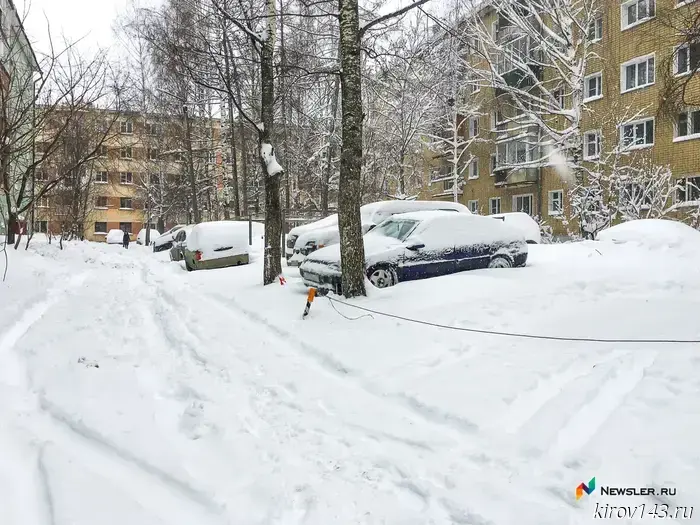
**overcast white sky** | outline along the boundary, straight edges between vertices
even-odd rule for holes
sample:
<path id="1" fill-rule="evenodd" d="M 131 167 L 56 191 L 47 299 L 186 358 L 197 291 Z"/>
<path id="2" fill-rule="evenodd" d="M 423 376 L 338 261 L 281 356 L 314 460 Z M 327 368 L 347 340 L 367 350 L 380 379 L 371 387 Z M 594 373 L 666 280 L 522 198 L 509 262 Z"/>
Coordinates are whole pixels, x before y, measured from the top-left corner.
<path id="1" fill-rule="evenodd" d="M 98 46 L 111 46 L 114 42 L 112 27 L 118 12 L 123 11 L 131 0 L 14 0 L 17 9 L 21 12 L 25 6 L 29 6 L 29 12 L 25 24 L 25 28 L 37 52 L 45 50 L 48 44 L 47 17 L 50 24 L 52 37 L 56 39 L 64 35 L 72 41 L 84 38 L 81 44 L 81 49 L 89 50 L 94 49 Z"/>

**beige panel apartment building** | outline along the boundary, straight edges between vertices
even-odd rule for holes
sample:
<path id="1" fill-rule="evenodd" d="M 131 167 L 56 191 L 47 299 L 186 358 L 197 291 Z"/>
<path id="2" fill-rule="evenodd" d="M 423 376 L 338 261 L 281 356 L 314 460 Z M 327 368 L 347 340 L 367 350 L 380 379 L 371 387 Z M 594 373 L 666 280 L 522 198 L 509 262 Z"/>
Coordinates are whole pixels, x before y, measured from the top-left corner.
<path id="1" fill-rule="evenodd" d="M 673 194 L 674 216 L 684 217 L 684 209 L 697 208 L 700 198 L 700 107 L 662 107 L 661 103 L 671 86 L 688 79 L 684 101 L 693 101 L 700 106 L 700 43 L 686 42 L 679 27 L 700 10 L 700 0 L 607 0 L 600 3 L 588 31 L 589 56 L 584 83 L 583 115 L 580 122 L 581 146 L 585 166 L 592 168 L 597 163 L 607 170 L 612 161 L 600 153 L 624 146 L 623 163 L 645 163 L 670 167 L 674 177 L 687 186 Z M 572 217 L 571 193 L 578 180 L 569 174 L 563 177 L 552 165 L 514 169 L 505 157 L 524 160 L 536 154 L 524 146 L 505 147 L 502 137 L 518 126 L 517 116 L 500 103 L 504 95 L 487 85 L 475 86 L 471 90 L 479 105 L 479 116 L 465 120 L 462 131 L 465 138 L 476 137 L 468 149 L 475 165 L 465 169 L 461 187 L 455 191 L 449 170 L 439 158 L 434 158 L 420 198 L 453 200 L 456 194 L 458 200 L 481 214 L 522 211 L 541 218 L 559 236 L 579 232 L 576 218 Z M 494 38 L 508 37 L 510 29 L 488 1 L 477 15 L 484 27 L 493 28 Z M 538 79 L 545 85 L 552 79 L 546 68 Z M 571 101 L 562 93 L 562 106 L 570 108 Z M 513 72 L 502 71 L 504 78 Z"/>

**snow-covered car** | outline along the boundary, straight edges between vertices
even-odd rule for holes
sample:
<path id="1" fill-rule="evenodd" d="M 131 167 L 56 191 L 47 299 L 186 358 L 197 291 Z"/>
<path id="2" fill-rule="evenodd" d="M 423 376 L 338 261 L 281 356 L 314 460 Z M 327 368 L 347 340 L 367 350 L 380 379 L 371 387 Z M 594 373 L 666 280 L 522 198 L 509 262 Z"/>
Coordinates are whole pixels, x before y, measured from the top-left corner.
<path id="1" fill-rule="evenodd" d="M 505 213 L 490 215 L 489 217 L 500 220 L 512 227 L 519 230 L 524 236 L 526 240 L 529 244 L 541 244 L 541 231 L 537 222 L 529 215 L 523 212 L 508 212 L 510 213 Z"/>
<path id="2" fill-rule="evenodd" d="M 119 229 L 110 229 L 106 236 L 106 242 L 109 244 L 122 244 L 123 240 L 124 232 Z"/>
<path id="3" fill-rule="evenodd" d="M 193 227 L 187 238 L 183 253 L 186 267 L 188 271 L 204 269 L 212 269 L 249 264 L 248 221 L 213 221 L 198 224 Z"/>
<path id="4" fill-rule="evenodd" d="M 184 225 L 177 225 L 175 226 L 158 237 L 153 241 L 153 251 L 158 252 L 168 250 L 172 247 L 175 235 L 178 231 L 184 227 Z"/>
<path id="5" fill-rule="evenodd" d="M 136 239 L 136 243 L 140 245 L 146 245 L 146 235 L 147 231 L 145 228 L 140 230 L 138 234 Z M 157 239 L 161 234 L 156 229 L 151 228 L 149 234 L 149 243 L 153 243 L 155 239 Z"/>
<path id="6" fill-rule="evenodd" d="M 338 218 L 337 213 L 316 221 L 291 228 L 286 237 L 285 254 L 288 261 L 293 256 L 296 241 L 300 235 L 313 230 L 333 226 L 338 224 Z"/>
<path id="7" fill-rule="evenodd" d="M 176 262 L 184 260 L 184 251 L 186 244 L 187 237 L 194 227 L 194 225 L 189 225 L 181 228 L 175 233 L 170 250 L 170 260 Z"/>
<path id="8" fill-rule="evenodd" d="M 438 210 L 442 211 L 459 212 L 467 214 L 471 213 L 467 207 L 459 203 L 438 201 L 423 201 L 394 200 L 390 201 L 381 201 L 365 205 L 360 208 L 363 234 L 367 232 L 387 218 L 394 215 L 411 212 Z M 319 229 L 315 229 L 308 232 L 296 239 L 293 256 L 288 261 L 289 266 L 298 266 L 311 253 L 323 247 L 339 243 L 339 233 L 336 219 L 335 224 Z"/>
<path id="9" fill-rule="evenodd" d="M 375 287 L 382 288 L 392 286 L 400 282 L 426 278 L 479 268 L 505 268 L 525 266 L 529 247 L 520 232 L 502 222 L 476 215 L 438 211 L 426 211 L 394 215 L 377 226 L 364 236 L 366 276 Z M 300 274 L 306 286 L 341 294 L 341 274 L 340 245 L 333 245 L 316 251 L 307 257 L 300 267 Z"/>
<path id="10" fill-rule="evenodd" d="M 700 232 L 684 223 L 678 221 L 663 219 L 640 219 L 626 222 L 604 229 L 597 234 L 597 241 L 611 242 L 619 244 L 626 243 L 636 244 L 648 248 L 681 248 L 693 250 L 700 250 Z"/>

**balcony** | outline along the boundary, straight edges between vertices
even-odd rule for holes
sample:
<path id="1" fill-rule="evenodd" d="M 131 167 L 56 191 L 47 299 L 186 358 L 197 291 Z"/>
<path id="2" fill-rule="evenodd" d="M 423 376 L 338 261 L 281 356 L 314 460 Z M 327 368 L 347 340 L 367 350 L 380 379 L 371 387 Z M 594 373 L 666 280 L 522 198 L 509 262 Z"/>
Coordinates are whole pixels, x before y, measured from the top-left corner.
<path id="1" fill-rule="evenodd" d="M 540 168 L 498 168 L 495 174 L 495 184 L 501 186 L 511 186 L 533 184 L 539 181 Z"/>

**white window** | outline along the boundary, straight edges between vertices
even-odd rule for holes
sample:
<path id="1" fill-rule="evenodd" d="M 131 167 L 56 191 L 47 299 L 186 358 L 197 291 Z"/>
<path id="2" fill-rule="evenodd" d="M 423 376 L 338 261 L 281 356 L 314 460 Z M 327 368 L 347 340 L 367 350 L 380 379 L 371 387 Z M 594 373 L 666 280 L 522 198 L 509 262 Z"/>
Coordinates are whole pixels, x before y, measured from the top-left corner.
<path id="1" fill-rule="evenodd" d="M 603 97 L 602 88 L 602 72 L 599 72 L 586 77 L 585 76 L 584 85 L 585 92 L 584 95 L 584 101 L 590 101 L 599 99 Z"/>
<path id="2" fill-rule="evenodd" d="M 132 198 L 123 197 L 121 198 L 120 199 L 120 209 L 132 209 Z"/>
<path id="3" fill-rule="evenodd" d="M 621 64 L 621 92 L 625 92 L 645 87 L 654 84 L 655 80 L 655 59 L 654 55 L 643 56 Z"/>
<path id="4" fill-rule="evenodd" d="M 470 211 L 474 214 L 478 214 L 479 213 L 479 209 L 478 200 L 469 200 L 468 203 L 468 207 Z"/>
<path id="5" fill-rule="evenodd" d="M 621 13 L 622 29 L 628 28 L 634 26 L 652 18 L 655 16 L 655 0 L 632 0 L 623 3 L 621 6 Z"/>
<path id="6" fill-rule="evenodd" d="M 37 202 L 37 207 L 42 208 L 48 208 L 49 206 L 49 201 L 48 197 L 44 196 L 39 198 Z"/>
<path id="7" fill-rule="evenodd" d="M 563 208 L 563 190 L 548 191 L 548 212 L 550 216 L 555 215 L 561 215 Z"/>
<path id="8" fill-rule="evenodd" d="M 493 197 L 489 199 L 489 210 L 491 215 L 496 214 L 500 214 L 501 212 L 501 198 L 499 197 Z"/>
<path id="9" fill-rule="evenodd" d="M 478 159 L 474 158 L 469 165 L 469 169 L 468 176 L 469 179 L 478 179 L 479 177 L 479 170 Z"/>
<path id="10" fill-rule="evenodd" d="M 591 160 L 596 159 L 600 156 L 601 150 L 601 135 L 600 131 L 589 131 L 584 134 L 584 160 Z"/>
<path id="11" fill-rule="evenodd" d="M 590 22 L 588 29 L 588 40 L 591 42 L 596 42 L 602 40 L 603 28 L 603 20 L 602 16 L 599 16 Z"/>
<path id="12" fill-rule="evenodd" d="M 478 119 L 477 117 L 473 117 L 469 119 L 469 134 L 470 138 L 476 137 L 477 136 L 479 131 L 478 123 Z"/>
<path id="13" fill-rule="evenodd" d="M 100 171 L 96 173 L 95 178 L 95 182 L 97 183 L 104 184 L 108 183 L 108 172 L 106 171 Z"/>
<path id="14" fill-rule="evenodd" d="M 497 159 L 497 155 L 495 154 L 491 154 L 490 159 L 490 176 L 494 176 L 498 166 Z"/>
<path id="15" fill-rule="evenodd" d="M 621 126 L 621 144 L 624 149 L 633 149 L 647 147 L 654 144 L 654 118 L 627 123 Z"/>
<path id="16" fill-rule="evenodd" d="M 497 144 L 497 163 L 498 167 L 519 165 L 534 161 L 538 156 L 538 147 L 532 143 L 537 139 L 531 138 L 522 140 L 513 140 Z"/>
<path id="17" fill-rule="evenodd" d="M 121 172 L 120 175 L 120 183 L 123 184 L 133 184 L 133 173 L 131 172 Z"/>
<path id="18" fill-rule="evenodd" d="M 678 115 L 676 127 L 676 138 L 680 139 L 683 138 L 696 138 L 700 137 L 700 109 L 696 110 L 682 112 Z"/>
<path id="19" fill-rule="evenodd" d="M 565 97 L 563 88 L 558 88 L 553 92 L 553 96 L 556 105 L 554 109 L 556 110 L 565 109 Z"/>
<path id="20" fill-rule="evenodd" d="M 679 75 L 684 75 L 696 71 L 700 66 L 700 41 L 689 45 L 685 44 L 680 46 L 675 49 L 674 68 L 674 74 Z"/>
<path id="21" fill-rule="evenodd" d="M 123 159 L 132 159 L 132 149 L 129 145 L 128 147 L 122 147 L 120 150 L 120 157 Z"/>
<path id="22" fill-rule="evenodd" d="M 132 121 L 121 121 L 120 124 L 120 133 L 125 134 L 132 134 L 133 132 L 133 125 Z"/>
<path id="23" fill-rule="evenodd" d="M 684 203 L 685 202 L 696 202 L 700 201 L 700 176 L 678 179 L 679 188 L 676 195 L 676 202 Z"/>
<path id="24" fill-rule="evenodd" d="M 533 194 L 528 194 L 526 195 L 517 195 L 513 196 L 513 202 L 512 211 L 517 212 L 523 212 L 529 215 L 533 214 Z"/>

